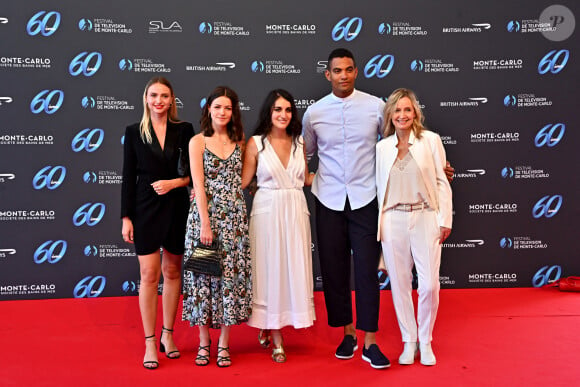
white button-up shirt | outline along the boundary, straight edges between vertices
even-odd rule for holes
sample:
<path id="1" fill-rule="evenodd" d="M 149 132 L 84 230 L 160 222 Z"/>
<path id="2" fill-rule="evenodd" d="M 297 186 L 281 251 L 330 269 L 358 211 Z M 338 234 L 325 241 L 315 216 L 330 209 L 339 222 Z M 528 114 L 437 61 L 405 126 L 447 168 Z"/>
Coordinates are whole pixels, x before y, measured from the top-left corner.
<path id="1" fill-rule="evenodd" d="M 303 117 L 303 134 L 309 160 L 317 151 L 319 162 L 318 169 L 312 187 L 312 193 L 328 208 L 338 211 L 344 210 L 347 196 L 352 209 L 358 209 L 370 203 L 376 197 L 375 178 L 375 146 L 382 130 L 384 102 L 376 97 L 354 89 L 352 94 L 345 98 L 340 98 L 332 93 L 324 97 L 308 108 Z"/>

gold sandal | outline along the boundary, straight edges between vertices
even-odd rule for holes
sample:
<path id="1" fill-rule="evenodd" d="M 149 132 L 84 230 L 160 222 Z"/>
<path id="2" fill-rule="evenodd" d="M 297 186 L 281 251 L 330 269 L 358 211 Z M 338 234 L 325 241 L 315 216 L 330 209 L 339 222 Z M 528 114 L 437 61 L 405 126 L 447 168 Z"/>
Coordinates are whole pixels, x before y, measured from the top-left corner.
<path id="1" fill-rule="evenodd" d="M 268 348 L 271 342 L 271 337 L 270 330 L 266 329 L 261 329 L 259 332 L 258 338 L 260 345 L 264 348 Z"/>
<path id="2" fill-rule="evenodd" d="M 273 346 L 272 354 L 272 358 L 274 362 L 279 363 L 284 363 L 286 360 L 286 355 L 283 344 L 282 342 L 279 347 Z"/>

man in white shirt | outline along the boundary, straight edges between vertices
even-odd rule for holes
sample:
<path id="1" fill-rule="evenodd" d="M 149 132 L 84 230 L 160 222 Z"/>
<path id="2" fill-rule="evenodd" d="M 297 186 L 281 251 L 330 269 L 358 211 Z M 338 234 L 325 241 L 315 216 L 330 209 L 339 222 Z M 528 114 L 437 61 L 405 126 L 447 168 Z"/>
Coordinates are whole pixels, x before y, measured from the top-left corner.
<path id="1" fill-rule="evenodd" d="M 390 362 L 381 352 L 376 342 L 380 297 L 377 270 L 381 246 L 376 240 L 378 211 L 375 183 L 375 146 L 382 130 L 384 102 L 375 96 L 356 90 L 354 86 L 358 71 L 352 53 L 345 49 L 335 49 L 329 56 L 325 77 L 331 84 L 332 92 L 308 108 L 303 118 L 303 129 L 308 159 L 317 153 L 319 164 L 311 190 L 316 198 L 316 225 L 322 278 L 329 326 L 344 328 L 344 337 L 335 354 L 338 359 L 351 359 L 358 348 L 352 310 L 350 283 L 350 259 L 352 250 L 354 269 L 357 318 L 356 328 L 365 332 L 362 358 L 377 369 L 390 367 Z"/>

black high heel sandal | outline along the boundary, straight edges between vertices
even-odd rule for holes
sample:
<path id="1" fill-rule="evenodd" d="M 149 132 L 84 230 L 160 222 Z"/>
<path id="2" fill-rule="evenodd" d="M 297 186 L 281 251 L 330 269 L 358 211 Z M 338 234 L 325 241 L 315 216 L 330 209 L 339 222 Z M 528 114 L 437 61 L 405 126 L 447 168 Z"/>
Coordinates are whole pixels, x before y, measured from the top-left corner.
<path id="1" fill-rule="evenodd" d="M 198 346 L 198 352 L 194 362 L 197 366 L 206 366 L 209 364 L 210 360 L 209 361 L 210 353 L 210 349 L 211 341 L 208 345 L 204 346 Z M 199 353 L 202 351 L 206 351 L 208 355 L 203 355 Z"/>
<path id="2" fill-rule="evenodd" d="M 143 364 L 144 368 L 151 370 L 157 369 L 159 367 L 159 363 L 160 362 L 151 360 L 149 361 L 145 361 L 144 359 Z M 156 335 L 152 335 L 150 336 L 146 336 L 145 339 L 147 341 L 155 341 L 156 343 L 155 336 Z"/>
<path id="3" fill-rule="evenodd" d="M 222 347 L 218 345 L 217 357 L 217 361 L 216 362 L 217 366 L 221 368 L 230 367 L 231 365 L 231 360 L 229 351 L 229 347 Z M 228 356 L 220 356 L 221 351 L 222 352 L 227 352 Z"/>
<path id="4" fill-rule="evenodd" d="M 173 329 L 169 329 L 162 326 L 162 331 L 160 337 L 160 344 L 159 348 L 160 352 L 165 353 L 166 357 L 170 359 L 176 359 L 180 358 L 180 352 L 177 350 L 166 352 L 166 348 L 164 344 L 163 344 L 161 340 L 164 332 L 168 332 L 172 334 L 173 333 Z M 172 355 L 172 354 L 177 354 L 173 356 Z"/>

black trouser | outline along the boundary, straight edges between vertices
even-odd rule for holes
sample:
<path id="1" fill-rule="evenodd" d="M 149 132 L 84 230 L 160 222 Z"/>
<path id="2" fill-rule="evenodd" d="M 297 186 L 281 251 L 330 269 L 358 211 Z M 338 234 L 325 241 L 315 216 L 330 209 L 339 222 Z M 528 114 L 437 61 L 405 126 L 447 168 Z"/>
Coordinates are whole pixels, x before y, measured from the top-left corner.
<path id="1" fill-rule="evenodd" d="M 360 209 L 352 210 L 347 197 L 344 211 L 331 210 L 323 205 L 316 197 L 316 224 L 321 272 L 329 325 L 335 327 L 345 326 L 353 322 L 352 305 L 350 283 L 351 272 L 350 268 L 351 248 L 353 252 L 356 303 L 357 316 L 356 328 L 368 332 L 376 332 L 378 328 L 378 318 L 380 298 L 378 275 L 378 265 L 380 253 L 380 243 L 376 240 L 377 236 L 378 207 L 376 198 Z"/>

